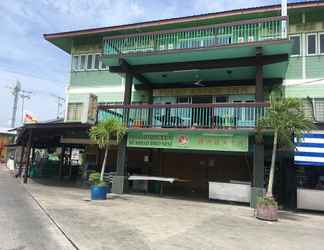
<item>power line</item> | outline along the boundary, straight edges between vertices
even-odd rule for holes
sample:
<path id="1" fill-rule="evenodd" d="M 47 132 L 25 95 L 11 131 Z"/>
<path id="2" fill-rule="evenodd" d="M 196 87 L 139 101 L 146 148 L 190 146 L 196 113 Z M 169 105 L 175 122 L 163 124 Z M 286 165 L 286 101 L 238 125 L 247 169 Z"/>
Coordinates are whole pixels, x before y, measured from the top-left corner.
<path id="1" fill-rule="evenodd" d="M 54 94 L 52 93 L 50 93 L 51 96 L 57 99 L 57 119 L 61 118 L 60 117 L 60 115 L 64 102 L 65 104 L 65 98 L 62 97 Z"/>
<path id="2" fill-rule="evenodd" d="M 30 95 L 33 93 L 30 91 L 21 90 L 22 94 L 20 94 L 20 98 L 22 99 L 22 111 L 21 109 L 22 114 L 21 121 L 23 125 L 24 119 L 24 107 L 25 99 L 28 100 L 32 97 Z"/>

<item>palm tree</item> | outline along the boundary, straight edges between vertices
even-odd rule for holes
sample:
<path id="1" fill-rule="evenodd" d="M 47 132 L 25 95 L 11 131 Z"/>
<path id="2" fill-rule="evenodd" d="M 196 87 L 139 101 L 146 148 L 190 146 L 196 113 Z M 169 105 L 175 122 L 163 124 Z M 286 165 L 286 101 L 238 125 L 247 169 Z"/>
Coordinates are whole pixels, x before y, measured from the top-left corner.
<path id="1" fill-rule="evenodd" d="M 278 144 L 285 145 L 290 147 L 294 147 L 292 140 L 292 138 L 294 135 L 299 142 L 303 136 L 303 132 L 308 131 L 313 127 L 312 121 L 305 117 L 303 107 L 303 103 L 299 99 L 293 98 L 283 98 L 283 92 L 281 89 L 273 91 L 270 95 L 270 106 L 265 115 L 265 116 L 258 121 L 258 126 L 259 130 L 264 129 L 273 129 L 274 134 L 273 141 L 273 146 L 271 164 L 269 179 L 268 183 L 266 197 L 273 197 L 272 189 L 273 191 L 273 187 L 275 168 L 276 155 Z"/>
<path id="2" fill-rule="evenodd" d="M 112 141 L 117 141 L 117 145 L 126 132 L 126 128 L 119 119 L 115 118 L 109 118 L 101 122 L 100 122 L 95 126 L 92 127 L 89 132 L 90 137 L 93 141 L 97 143 L 98 147 L 101 149 L 105 149 L 105 153 L 104 158 L 102 165 L 100 177 L 100 181 L 103 182 L 103 180 L 108 153 L 109 146 L 112 144 Z"/>

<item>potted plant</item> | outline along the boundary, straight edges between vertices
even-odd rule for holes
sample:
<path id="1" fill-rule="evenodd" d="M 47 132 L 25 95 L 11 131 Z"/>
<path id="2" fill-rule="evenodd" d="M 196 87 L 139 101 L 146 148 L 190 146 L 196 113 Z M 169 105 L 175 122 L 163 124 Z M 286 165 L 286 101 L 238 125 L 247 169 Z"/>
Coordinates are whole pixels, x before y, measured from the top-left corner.
<path id="1" fill-rule="evenodd" d="M 91 184 L 91 200 L 105 200 L 107 196 L 108 191 L 108 187 L 106 182 L 100 180 L 100 173 L 98 172 L 94 172 L 96 173 L 91 173 L 89 176 L 89 181 Z"/>
<path id="2" fill-rule="evenodd" d="M 295 98 L 285 98 L 281 89 L 273 91 L 270 95 L 270 106 L 265 115 L 265 116 L 258 121 L 258 126 L 257 131 L 261 133 L 263 129 L 272 129 L 274 134 L 271 164 L 266 196 L 257 198 L 256 211 L 256 217 L 263 220 L 275 221 L 278 220 L 278 205 L 273 196 L 273 188 L 275 169 L 276 156 L 278 145 L 287 146 L 294 149 L 294 145 L 292 141 L 293 135 L 299 142 L 303 136 L 303 132 L 310 130 L 313 126 L 312 121 L 306 118 L 303 108 L 303 103 L 299 100 Z"/>
<path id="3" fill-rule="evenodd" d="M 92 127 L 89 132 L 90 137 L 93 141 L 97 143 L 98 147 L 105 150 L 105 152 L 100 174 L 98 173 L 93 173 L 89 179 L 92 184 L 91 189 L 91 198 L 94 190 L 102 192 L 101 196 L 96 196 L 96 199 L 106 199 L 106 195 L 108 190 L 107 184 L 104 181 L 104 176 L 105 168 L 108 156 L 109 146 L 114 142 L 118 144 L 126 132 L 126 128 L 119 119 L 115 118 L 109 118 L 101 122 L 100 122 L 95 126 Z"/>

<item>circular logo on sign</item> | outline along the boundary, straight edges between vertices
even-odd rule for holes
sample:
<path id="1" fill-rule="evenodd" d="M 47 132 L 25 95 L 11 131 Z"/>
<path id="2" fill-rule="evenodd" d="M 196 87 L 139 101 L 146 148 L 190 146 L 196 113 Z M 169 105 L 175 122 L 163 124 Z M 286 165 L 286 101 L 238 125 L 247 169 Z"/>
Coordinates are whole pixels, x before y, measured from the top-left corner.
<path id="1" fill-rule="evenodd" d="M 178 143 L 182 145 L 184 145 L 188 143 L 189 141 L 189 140 L 188 136 L 184 135 L 180 135 L 178 138 Z"/>

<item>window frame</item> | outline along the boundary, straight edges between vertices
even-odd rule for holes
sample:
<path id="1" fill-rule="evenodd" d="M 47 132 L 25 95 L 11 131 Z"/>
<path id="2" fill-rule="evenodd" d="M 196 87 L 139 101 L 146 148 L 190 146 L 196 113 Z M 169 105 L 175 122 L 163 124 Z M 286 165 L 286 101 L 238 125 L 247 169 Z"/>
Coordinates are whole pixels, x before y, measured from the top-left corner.
<path id="1" fill-rule="evenodd" d="M 93 54 L 93 70 L 99 71 L 100 69 L 101 71 L 101 54 L 100 53 L 97 53 Z M 96 70 L 95 65 L 96 56 L 99 56 L 98 67 Z"/>
<path id="2" fill-rule="evenodd" d="M 94 70 L 94 54 L 93 53 L 90 53 L 86 54 L 86 60 L 87 58 L 86 63 L 86 71 L 90 71 Z M 88 68 L 88 64 L 89 60 L 88 62 L 89 56 L 93 57 L 92 58 L 91 61 L 91 68 Z"/>
<path id="3" fill-rule="evenodd" d="M 306 33 L 306 56 L 314 56 L 318 55 L 318 38 L 317 33 L 311 32 L 313 33 Z M 315 53 L 313 54 L 309 54 L 308 45 L 308 38 L 309 36 L 313 36 L 314 34 L 315 38 Z"/>
<path id="4" fill-rule="evenodd" d="M 82 102 L 69 102 L 67 108 L 67 120 L 70 121 L 80 121 L 82 120 L 83 108 L 84 103 Z M 72 115 L 71 111 L 71 107 L 74 106 L 73 115 Z M 74 119 L 79 117 L 74 117 L 77 115 L 75 114 L 80 115 L 80 118 L 78 119 Z M 76 111 L 78 112 L 75 112 Z"/>
<path id="5" fill-rule="evenodd" d="M 101 53 L 95 52 L 97 53 L 87 53 L 73 54 L 72 57 L 71 69 L 73 72 L 92 71 L 99 71 L 103 70 L 104 71 L 109 70 L 109 68 L 107 65 L 104 69 L 102 66 L 103 65 L 102 58 L 103 57 L 102 53 Z M 76 70 L 74 67 L 74 57 L 78 57 L 78 67 Z M 81 59 L 83 55 L 85 58 L 85 64 L 83 69 L 81 69 Z M 92 62 L 91 68 L 88 68 L 88 60 L 89 56 L 93 56 L 92 57 L 91 63 Z M 98 68 L 95 68 L 95 64 L 96 56 L 99 56 L 99 61 Z"/>
<path id="6" fill-rule="evenodd" d="M 102 66 L 103 64 L 102 57 L 103 59 L 103 54 L 100 54 L 100 70 L 104 70 L 103 71 L 110 69 L 109 68 L 106 64 L 104 69 Z"/>
<path id="7" fill-rule="evenodd" d="M 87 69 L 87 54 L 80 54 L 79 57 L 80 55 L 80 60 L 79 71 L 86 71 Z M 81 59 L 83 55 L 85 58 L 85 62 L 83 70 L 81 67 L 81 62 L 82 60 Z"/>
<path id="8" fill-rule="evenodd" d="M 76 72 L 76 71 L 80 71 L 80 55 L 78 54 L 74 54 L 72 55 L 71 66 L 71 71 Z M 76 56 L 78 59 L 77 68 L 75 68 L 75 62 L 74 60 Z"/>
<path id="9" fill-rule="evenodd" d="M 295 34 L 289 35 L 289 40 L 293 37 L 299 37 L 299 44 L 300 42 L 299 46 L 300 48 L 299 50 L 299 54 L 291 55 L 291 57 L 298 57 L 302 56 L 302 48 L 303 50 L 302 45 L 302 34 L 298 33 L 299 34 Z"/>
<path id="10" fill-rule="evenodd" d="M 320 55 L 324 55 L 324 46 L 323 48 L 323 52 L 321 52 L 321 45 L 320 41 L 321 35 L 322 35 L 324 39 L 324 32 L 319 32 L 318 35 L 318 54 Z"/>

